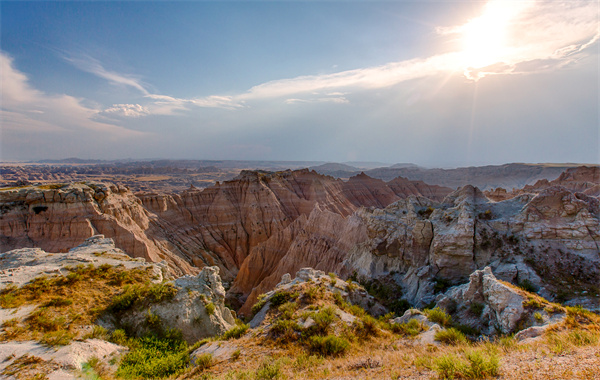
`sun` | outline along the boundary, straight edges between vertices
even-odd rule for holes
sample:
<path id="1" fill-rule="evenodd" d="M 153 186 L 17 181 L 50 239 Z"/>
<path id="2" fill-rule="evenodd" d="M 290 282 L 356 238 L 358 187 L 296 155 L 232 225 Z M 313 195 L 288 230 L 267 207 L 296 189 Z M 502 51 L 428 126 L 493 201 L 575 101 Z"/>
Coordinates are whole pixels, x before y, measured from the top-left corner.
<path id="1" fill-rule="evenodd" d="M 486 6 L 482 15 L 472 20 L 460 27 L 459 31 L 462 36 L 462 59 L 467 67 L 480 68 L 502 61 L 507 53 L 507 38 L 509 26 L 512 19 L 519 10 L 519 5 L 515 6 L 515 2 L 510 2 L 490 1 Z"/>
<path id="2" fill-rule="evenodd" d="M 502 20 L 492 19 L 482 17 L 472 21 L 465 26 L 462 39 L 463 49 L 462 53 L 464 61 L 467 66 L 477 68 L 487 66 L 501 60 L 505 47 L 505 36 L 506 32 Z"/>

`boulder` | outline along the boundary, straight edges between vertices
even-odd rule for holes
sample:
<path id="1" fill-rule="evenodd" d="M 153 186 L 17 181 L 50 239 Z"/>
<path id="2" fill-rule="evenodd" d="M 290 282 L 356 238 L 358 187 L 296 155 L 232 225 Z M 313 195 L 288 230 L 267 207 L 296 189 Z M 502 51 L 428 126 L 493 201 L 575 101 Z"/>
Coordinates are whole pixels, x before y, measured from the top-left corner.
<path id="1" fill-rule="evenodd" d="M 221 280 L 218 267 L 204 267 L 197 276 L 184 276 L 172 282 L 177 291 L 173 299 L 151 304 L 146 308 L 127 311 L 120 317 L 120 323 L 128 326 L 138 335 L 144 334 L 149 328 L 146 322 L 149 314 L 160 318 L 161 327 L 181 330 L 183 337 L 188 343 L 194 343 L 201 339 L 220 335 L 235 326 L 235 319 L 231 311 L 224 305 L 225 293 Z"/>

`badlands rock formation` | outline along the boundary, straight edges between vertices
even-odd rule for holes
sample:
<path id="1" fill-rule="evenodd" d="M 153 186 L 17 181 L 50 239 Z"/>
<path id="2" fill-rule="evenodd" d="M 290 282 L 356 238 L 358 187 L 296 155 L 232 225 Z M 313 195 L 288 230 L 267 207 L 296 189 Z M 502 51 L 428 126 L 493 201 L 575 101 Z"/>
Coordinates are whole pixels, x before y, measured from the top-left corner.
<path id="1" fill-rule="evenodd" d="M 65 251 L 81 243 L 87 237 L 100 233 L 113 238 L 118 246 L 134 256 L 153 261 L 166 260 L 176 274 L 196 274 L 201 267 L 216 265 L 221 269 L 221 275 L 228 281 L 232 281 L 252 249 L 273 235 L 282 231 L 302 215 L 308 216 L 318 203 L 320 209 L 344 217 L 350 215 L 359 207 L 383 207 L 405 195 L 409 183 L 402 188 L 397 186 L 397 193 L 384 182 L 361 174 L 345 182 L 304 170 L 273 173 L 257 171 L 244 171 L 235 180 L 224 182 L 203 190 L 193 189 L 173 195 L 147 193 L 136 196 L 123 187 L 98 183 L 79 183 L 61 186 L 31 186 L 0 191 L 0 239 L 2 251 L 24 247 L 39 247 L 51 251 Z M 439 194 L 441 190 L 437 187 L 428 192 L 427 185 L 417 184 L 410 190 Z"/>
<path id="2" fill-rule="evenodd" d="M 157 303 L 152 304 L 147 307 L 130 310 L 123 314 L 119 315 L 118 324 L 127 326 L 142 336 L 146 331 L 148 314 L 158 317 L 163 328 L 174 328 L 181 331 L 185 340 L 191 344 L 201 339 L 221 335 L 235 325 L 235 319 L 231 311 L 224 305 L 225 295 L 225 290 L 222 285 L 218 267 L 204 267 L 197 276 L 186 275 L 177 279 L 172 283 L 177 290 L 174 298 Z"/>
<path id="3" fill-rule="evenodd" d="M 436 285 L 465 283 L 473 271 L 489 265 L 499 278 L 515 283 L 527 280 L 539 287 L 541 294 L 551 298 L 562 297 L 580 292 L 593 293 L 596 307 L 598 302 L 597 284 L 600 280 L 600 232 L 598 199 L 557 187 L 549 188 L 536 195 L 528 194 L 501 202 L 491 202 L 476 188 L 466 186 L 447 197 L 441 204 L 413 197 L 395 203 L 382 210 L 362 210 L 357 213 L 367 228 L 368 239 L 351 251 L 344 263 L 346 273 L 355 271 L 364 278 L 376 278 L 391 273 L 398 273 L 405 288 L 405 297 L 413 303 L 424 305 L 433 300 Z"/>
<path id="4" fill-rule="evenodd" d="M 484 192 L 487 197 L 495 201 L 500 201 L 512 198 L 520 194 L 537 193 L 545 189 L 556 186 L 561 186 L 571 191 L 584 193 L 585 195 L 599 197 L 600 195 L 600 166 L 581 166 L 574 168 L 568 168 L 565 172 L 561 173 L 559 177 L 551 181 L 543 178 L 532 185 L 527 185 L 520 189 L 515 189 L 510 192 L 503 188 L 498 188 Z"/>
<path id="5" fill-rule="evenodd" d="M 482 270 L 477 270 L 470 275 L 469 283 L 452 288 L 438 297 L 437 306 L 452 313 L 454 319 L 472 328 L 479 330 L 482 334 L 491 335 L 499 331 L 504 334 L 508 334 L 522 330 L 527 327 L 535 325 L 541 326 L 562 321 L 565 315 L 562 308 L 545 305 L 541 301 L 529 302 L 527 294 L 523 291 L 514 287 L 498 281 L 489 267 Z M 538 319 L 534 317 L 538 312 Z"/>
<path id="6" fill-rule="evenodd" d="M 439 201 L 444 189 L 399 179 L 387 183 L 361 174 L 344 182 L 306 170 L 277 172 L 243 171 L 238 178 L 202 190 L 194 189 L 173 195 L 147 193 L 135 195 L 120 186 L 89 183 L 60 187 L 36 186 L 0 191 L 0 239 L 3 251 L 24 246 L 65 251 L 93 234 L 103 233 L 115 240 L 117 246 L 137 257 L 153 261 L 165 260 L 176 275 L 197 273 L 204 266 L 217 266 L 228 288 L 228 302 L 246 314 L 258 295 L 274 287 L 284 273 L 291 273 L 308 266 L 347 277 L 354 274 L 365 280 L 385 278 L 403 286 L 405 299 L 419 306 L 429 304 L 442 288 L 467 282 L 472 272 L 489 265 L 499 278 L 515 283 L 530 281 L 547 298 L 598 305 L 600 219 L 598 198 L 555 186 L 542 189 L 536 194 L 527 193 L 499 202 L 490 201 L 477 187 L 465 186 Z M 580 174 L 567 172 L 561 181 L 578 180 Z"/>

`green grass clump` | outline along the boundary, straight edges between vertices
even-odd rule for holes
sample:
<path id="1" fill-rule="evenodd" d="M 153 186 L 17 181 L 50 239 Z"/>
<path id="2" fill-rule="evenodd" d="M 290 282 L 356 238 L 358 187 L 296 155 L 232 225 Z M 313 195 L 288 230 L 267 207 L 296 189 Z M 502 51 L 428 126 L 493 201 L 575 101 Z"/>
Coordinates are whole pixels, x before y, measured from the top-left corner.
<path id="1" fill-rule="evenodd" d="M 254 374 L 254 380 L 272 380 L 285 378 L 279 362 L 275 361 L 271 358 L 267 358 L 262 362 L 256 370 Z"/>
<path id="2" fill-rule="evenodd" d="M 467 339 L 464 334 L 455 328 L 450 328 L 442 330 L 435 333 L 434 339 L 446 344 L 453 345 L 463 344 L 467 343 Z"/>
<path id="3" fill-rule="evenodd" d="M 207 369 L 211 367 L 213 364 L 213 355 L 209 353 L 205 353 L 196 357 L 194 361 L 195 366 L 201 370 Z"/>
<path id="4" fill-rule="evenodd" d="M 449 354 L 438 357 L 434 362 L 433 368 L 437 372 L 440 379 L 453 379 L 457 378 L 464 379 L 483 379 L 498 376 L 500 364 L 497 355 L 491 353 L 487 353 L 480 350 L 475 350 L 471 351 L 466 351 L 464 359 L 454 354 Z"/>
<path id="5" fill-rule="evenodd" d="M 108 309 L 114 312 L 119 312 L 127 310 L 133 307 L 137 303 L 157 303 L 166 300 L 172 299 L 178 291 L 173 284 L 168 283 L 156 284 L 146 284 L 127 285 L 121 294 L 113 298 L 112 302 L 109 306 Z"/>
<path id="6" fill-rule="evenodd" d="M 277 319 L 273 324 L 270 331 L 273 335 L 275 335 L 280 343 L 288 343 L 299 339 L 303 329 L 296 321 L 288 319 Z"/>
<path id="7" fill-rule="evenodd" d="M 400 324 L 397 323 L 391 324 L 391 330 L 395 333 L 400 334 L 406 336 L 416 336 L 421 332 L 427 330 L 427 326 L 416 319 L 412 319 L 407 322 Z"/>
<path id="8" fill-rule="evenodd" d="M 140 338 L 126 340 L 131 349 L 123 358 L 115 375 L 128 379 L 152 379 L 163 378 L 177 374 L 186 368 L 189 362 L 188 350 L 188 345 L 182 338 L 181 334 L 172 330 L 167 332 L 162 336 L 150 335 Z"/>
<path id="9" fill-rule="evenodd" d="M 215 307 L 214 303 L 210 302 L 208 302 L 205 306 L 205 310 L 208 315 L 213 315 L 215 312 Z"/>
<path id="10" fill-rule="evenodd" d="M 336 317 L 335 310 L 331 307 L 325 307 L 317 312 L 310 315 L 314 322 L 315 323 L 304 331 L 305 336 L 322 335 L 327 335 L 331 325 L 334 321 Z"/>
<path id="11" fill-rule="evenodd" d="M 229 330 L 223 335 L 223 339 L 227 340 L 232 339 L 238 339 L 246 333 L 249 328 L 249 324 L 242 324 L 236 326 Z"/>
<path id="12" fill-rule="evenodd" d="M 444 327 L 449 327 L 452 323 L 452 319 L 450 315 L 449 315 L 443 310 L 437 307 L 433 309 L 425 309 L 423 312 L 428 318 L 431 322 L 437 323 Z"/>
<path id="13" fill-rule="evenodd" d="M 354 333 L 358 338 L 362 339 L 366 339 L 370 337 L 374 337 L 379 335 L 380 331 L 378 325 L 378 321 L 370 315 L 366 315 L 361 318 L 356 319 L 353 325 L 354 329 Z"/>
<path id="14" fill-rule="evenodd" d="M 58 330 L 56 331 L 52 331 L 45 334 L 43 336 L 40 340 L 40 343 L 51 347 L 68 345 L 75 335 L 66 330 Z"/>
<path id="15" fill-rule="evenodd" d="M 332 335 L 324 336 L 312 336 L 309 341 L 309 346 L 312 351 L 323 356 L 341 356 L 346 353 L 350 346 L 350 343 L 344 338 L 339 337 Z"/>
<path id="16" fill-rule="evenodd" d="M 273 294 L 273 295 L 269 301 L 270 301 L 271 307 L 278 307 L 282 305 L 287 302 L 297 298 L 298 297 L 298 293 L 294 293 L 287 291 L 278 291 Z"/>
<path id="17" fill-rule="evenodd" d="M 265 305 L 267 301 L 266 296 L 266 294 L 262 294 L 258 296 L 256 303 L 252 306 L 251 311 L 253 315 L 257 314 L 264 306 Z"/>

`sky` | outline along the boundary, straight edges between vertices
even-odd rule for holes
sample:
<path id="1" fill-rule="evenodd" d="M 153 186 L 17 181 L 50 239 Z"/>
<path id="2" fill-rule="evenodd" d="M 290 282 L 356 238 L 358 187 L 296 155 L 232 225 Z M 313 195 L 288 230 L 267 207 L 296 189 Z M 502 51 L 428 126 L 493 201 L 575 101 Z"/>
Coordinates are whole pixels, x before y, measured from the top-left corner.
<path id="1" fill-rule="evenodd" d="M 600 163 L 599 90 L 599 1 L 538 1 L 224 1 L 0 1 L 0 64 L 1 68 L 0 161 L 68 158 L 103 159 L 149 158 L 262 160 L 410 162 L 426 166 L 451 167 L 521 162 Z"/>

